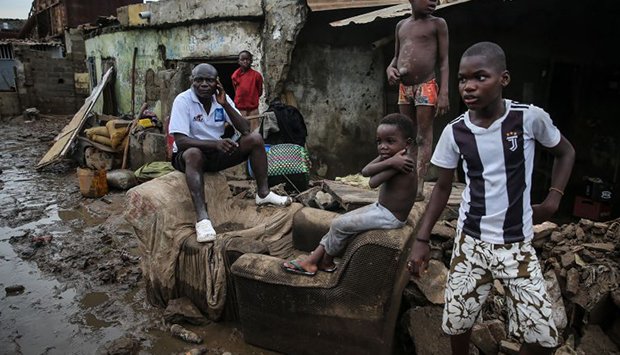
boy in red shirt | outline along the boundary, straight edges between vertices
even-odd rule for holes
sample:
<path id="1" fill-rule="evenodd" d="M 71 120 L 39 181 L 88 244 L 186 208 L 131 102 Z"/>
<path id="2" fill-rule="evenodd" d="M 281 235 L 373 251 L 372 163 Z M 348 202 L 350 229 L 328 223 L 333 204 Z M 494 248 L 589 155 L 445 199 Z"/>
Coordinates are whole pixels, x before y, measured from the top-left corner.
<path id="1" fill-rule="evenodd" d="M 247 116 L 258 115 L 259 98 L 262 94 L 263 82 L 263 78 L 261 74 L 251 68 L 252 60 L 252 55 L 249 51 L 245 50 L 239 53 L 238 62 L 240 66 L 231 76 L 232 81 L 235 91 L 234 104 L 243 116 Z M 255 127 L 254 119 L 252 120 L 252 131 Z M 256 125 L 259 123 L 256 119 Z"/>

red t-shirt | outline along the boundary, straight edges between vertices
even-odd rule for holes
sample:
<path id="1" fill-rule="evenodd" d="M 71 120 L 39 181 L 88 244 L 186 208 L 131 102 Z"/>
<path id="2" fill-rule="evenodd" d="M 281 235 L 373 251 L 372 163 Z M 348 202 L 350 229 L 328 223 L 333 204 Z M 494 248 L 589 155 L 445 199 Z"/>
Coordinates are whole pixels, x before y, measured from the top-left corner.
<path id="1" fill-rule="evenodd" d="M 260 73 L 250 68 L 246 72 L 242 72 L 240 67 L 231 76 L 232 81 L 235 92 L 234 102 L 237 109 L 244 110 L 253 110 L 258 108 L 259 98 L 262 93 L 263 79 Z"/>

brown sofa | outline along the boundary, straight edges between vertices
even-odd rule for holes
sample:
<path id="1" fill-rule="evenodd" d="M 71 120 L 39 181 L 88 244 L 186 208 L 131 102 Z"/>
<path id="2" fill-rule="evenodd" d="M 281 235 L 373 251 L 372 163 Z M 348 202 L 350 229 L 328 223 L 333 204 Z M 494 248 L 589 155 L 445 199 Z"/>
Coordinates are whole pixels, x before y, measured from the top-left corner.
<path id="1" fill-rule="evenodd" d="M 335 273 L 318 272 L 314 277 L 290 274 L 281 269 L 282 259 L 260 254 L 245 254 L 239 257 L 231 268 L 234 278 L 238 310 L 245 341 L 251 344 L 289 354 L 391 354 L 395 327 L 403 290 L 409 278 L 405 265 L 412 239 L 413 229 L 408 225 L 401 229 L 384 231 L 371 231 L 361 234 L 351 241 L 340 261 L 338 269 Z M 309 221 L 295 216 L 293 227 L 293 239 L 308 238 L 304 233 L 297 233 L 299 221 Z M 333 214 L 325 212 L 324 218 L 315 218 L 323 226 L 320 232 L 324 233 Z M 296 245 L 306 245 L 308 241 L 297 241 Z M 303 215 L 305 208 L 296 213 Z"/>

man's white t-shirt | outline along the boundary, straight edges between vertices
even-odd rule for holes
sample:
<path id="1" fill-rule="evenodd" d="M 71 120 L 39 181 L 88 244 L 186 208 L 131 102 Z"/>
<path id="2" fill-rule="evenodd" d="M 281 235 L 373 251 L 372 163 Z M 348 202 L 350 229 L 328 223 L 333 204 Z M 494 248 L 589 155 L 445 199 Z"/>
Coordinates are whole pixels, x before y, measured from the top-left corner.
<path id="1" fill-rule="evenodd" d="M 204 107 L 195 94 L 192 88 L 178 94 L 174 101 L 172 107 L 169 125 L 169 134 L 180 133 L 185 135 L 191 138 L 203 140 L 219 140 L 224 133 L 226 121 L 232 125 L 230 118 L 222 106 L 217 102 L 215 94 L 211 98 L 211 107 L 210 112 L 206 112 Z M 233 100 L 226 94 L 227 102 L 236 110 Z M 173 152 L 179 152 L 175 142 L 173 148 Z"/>
<path id="2" fill-rule="evenodd" d="M 547 147 L 554 147 L 560 142 L 561 134 L 545 111 L 533 105 L 520 104 L 510 100 L 505 100 L 506 113 L 487 128 L 477 126 L 472 123 L 467 112 L 448 124 L 443 131 L 430 162 L 436 166 L 448 169 L 456 168 L 460 158 L 466 178 L 466 185 L 459 210 L 458 228 L 468 235 L 493 244 L 503 244 L 530 240 L 533 236 L 531 203 L 530 199 L 531 179 L 536 141 Z"/>

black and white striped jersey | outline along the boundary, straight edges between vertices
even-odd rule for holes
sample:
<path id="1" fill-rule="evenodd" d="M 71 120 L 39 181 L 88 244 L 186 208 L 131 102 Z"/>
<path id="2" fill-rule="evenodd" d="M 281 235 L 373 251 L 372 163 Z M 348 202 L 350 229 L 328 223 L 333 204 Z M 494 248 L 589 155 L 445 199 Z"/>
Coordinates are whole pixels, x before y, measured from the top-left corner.
<path id="1" fill-rule="evenodd" d="M 505 99 L 506 113 L 487 128 L 482 128 L 471 123 L 468 111 L 451 122 L 444 129 L 433 154 L 431 161 L 435 166 L 451 169 L 456 168 L 460 158 L 466 178 L 466 185 L 459 210 L 458 228 L 466 234 L 493 244 L 504 244 L 529 240 L 533 237 L 532 214 L 530 195 L 535 145 L 535 140 L 547 147 L 554 147 L 560 142 L 561 134 L 547 113 L 542 109 L 533 105 L 522 104 Z"/>

